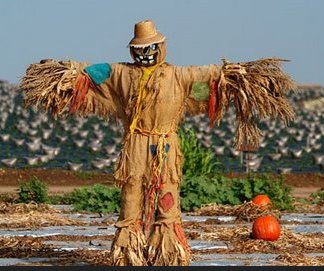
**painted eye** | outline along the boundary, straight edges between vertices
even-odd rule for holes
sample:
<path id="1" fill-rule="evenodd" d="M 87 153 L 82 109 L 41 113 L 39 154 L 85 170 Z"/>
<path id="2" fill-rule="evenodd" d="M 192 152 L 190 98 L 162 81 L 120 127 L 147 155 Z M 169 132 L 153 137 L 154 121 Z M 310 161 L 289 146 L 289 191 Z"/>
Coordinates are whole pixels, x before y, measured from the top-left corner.
<path id="1" fill-rule="evenodd" d="M 143 53 L 146 55 L 148 52 L 150 48 L 150 46 L 146 46 L 148 47 L 143 48 Z"/>
<path id="2" fill-rule="evenodd" d="M 150 49 L 155 51 L 157 48 L 157 44 L 151 44 L 149 47 Z"/>

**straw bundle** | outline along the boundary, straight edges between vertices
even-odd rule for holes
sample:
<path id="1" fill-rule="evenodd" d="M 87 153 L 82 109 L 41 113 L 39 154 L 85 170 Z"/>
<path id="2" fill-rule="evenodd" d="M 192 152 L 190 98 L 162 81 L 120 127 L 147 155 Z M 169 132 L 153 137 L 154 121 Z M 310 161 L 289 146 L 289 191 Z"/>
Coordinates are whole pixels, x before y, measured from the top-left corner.
<path id="1" fill-rule="evenodd" d="M 295 118 L 293 109 L 284 96 L 284 92 L 296 88 L 295 84 L 289 76 L 282 71 L 281 64 L 285 60 L 277 58 L 268 58 L 255 61 L 234 64 L 224 60 L 219 80 L 216 81 L 215 90 L 211 98 L 212 102 L 210 110 L 211 124 L 219 124 L 225 112 L 228 108 L 231 102 L 233 102 L 236 110 L 236 116 L 238 123 L 235 139 L 235 148 L 242 150 L 256 150 L 259 146 L 259 139 L 262 134 L 256 123 L 257 118 L 277 117 L 287 123 Z"/>
<path id="2" fill-rule="evenodd" d="M 160 225 L 156 225 L 154 230 L 154 234 L 151 235 L 148 242 L 147 255 L 147 260 L 149 265 L 154 266 L 185 266 L 189 264 L 190 258 L 190 249 L 188 245 L 183 232 L 180 225 L 175 223 L 173 226 L 172 224 L 166 225 L 162 224 Z"/>
<path id="3" fill-rule="evenodd" d="M 20 86 L 25 92 L 25 102 L 27 106 L 34 105 L 38 108 L 40 107 L 46 111 L 50 112 L 55 116 L 61 114 L 69 103 L 70 103 L 73 97 L 73 85 L 78 76 L 77 63 L 72 61 L 58 61 L 47 59 L 31 65 L 28 68 L 25 75 L 22 79 Z"/>
<path id="4" fill-rule="evenodd" d="M 118 228 L 115 235 L 111 248 L 110 259 L 112 265 L 119 266 L 146 266 L 146 260 L 144 256 L 144 250 L 146 241 L 143 233 L 140 228 L 141 226 L 139 222 L 137 224 L 122 228 Z"/>

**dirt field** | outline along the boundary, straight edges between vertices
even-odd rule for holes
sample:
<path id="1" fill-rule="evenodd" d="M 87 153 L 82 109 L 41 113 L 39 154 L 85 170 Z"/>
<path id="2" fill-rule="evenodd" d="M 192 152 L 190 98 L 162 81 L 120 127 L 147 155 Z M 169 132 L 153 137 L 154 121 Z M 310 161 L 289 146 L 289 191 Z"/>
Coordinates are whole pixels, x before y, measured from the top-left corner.
<path id="1" fill-rule="evenodd" d="M 114 185 L 114 179 L 111 174 L 107 174 L 95 172 L 89 172 L 79 173 L 71 171 L 65 170 L 56 170 L 52 169 L 50 170 L 38 168 L 33 169 L 0 169 L 0 193 L 14 193 L 18 188 L 20 183 L 25 182 L 29 180 L 34 177 L 36 177 L 40 180 L 48 184 L 49 194 L 61 194 L 73 191 L 74 189 L 79 187 L 88 185 L 92 185 L 96 183 L 100 183 L 108 185 Z"/>
<path id="2" fill-rule="evenodd" d="M 33 169 L 0 169 L 0 193 L 12 193 L 16 192 L 20 182 L 24 182 L 29 180 L 34 176 L 47 183 L 49 187 L 49 194 L 60 194 L 69 192 L 78 187 L 88 185 L 92 185 L 96 183 L 100 183 L 108 185 L 114 185 L 114 179 L 112 175 L 107 173 L 93 172 L 85 172 L 81 173 L 65 170 L 50 170 L 38 168 Z M 293 188 L 293 193 L 295 197 L 306 197 L 310 194 L 320 189 L 324 189 L 324 174 L 320 173 L 300 173 L 296 174 L 285 174 L 285 183 Z M 242 174 L 226 174 L 227 177 L 242 177 Z"/>
<path id="3" fill-rule="evenodd" d="M 184 228 L 192 250 L 192 265 L 211 265 L 216 263 L 220 265 L 289 265 L 320 266 L 324 265 L 323 246 L 323 212 L 317 204 L 303 208 L 301 213 L 280 213 L 281 231 L 280 238 L 276 241 L 272 242 L 257 240 L 251 237 L 252 222 L 259 213 L 248 202 L 241 205 L 228 207 L 224 206 L 207 206 L 196 211 L 195 215 L 184 214 Z M 110 215 L 98 216 L 98 214 L 88 213 L 77 214 L 73 212 L 60 210 L 41 204 L 10 204 L 3 202 L 1 207 L 0 220 L 0 259 L 4 265 L 55 265 L 65 266 L 78 264 L 89 265 L 110 265 L 109 258 L 109 251 L 113 237 L 115 219 Z M 15 193 L 20 182 L 24 182 L 35 176 L 48 184 L 50 193 L 61 194 L 82 186 L 98 183 L 113 185 L 114 180 L 111 174 L 91 172 L 78 173 L 65 170 L 26 169 L 8 169 L 0 171 L 0 193 Z M 285 183 L 293 188 L 294 197 L 306 197 L 311 193 L 324 187 L 324 174 L 289 174 L 285 175 Z M 233 216 L 239 219 L 226 221 L 214 218 L 218 215 L 229 217 Z M 228 177 L 244 177 L 238 174 L 227 174 Z M 273 215 L 278 215 L 279 211 L 273 209 Z"/>

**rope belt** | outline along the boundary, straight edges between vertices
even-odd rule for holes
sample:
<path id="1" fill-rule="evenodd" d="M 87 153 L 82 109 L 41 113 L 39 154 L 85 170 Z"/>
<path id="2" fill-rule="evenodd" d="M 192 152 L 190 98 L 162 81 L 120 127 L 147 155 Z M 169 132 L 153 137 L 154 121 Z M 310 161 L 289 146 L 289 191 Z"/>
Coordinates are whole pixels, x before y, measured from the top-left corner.
<path id="1" fill-rule="evenodd" d="M 139 134 L 145 136 L 151 136 L 153 135 L 158 136 L 158 140 L 156 150 L 152 160 L 152 177 L 150 183 L 148 184 L 146 196 L 145 222 L 145 229 L 149 230 L 152 224 L 154 213 L 157 207 L 158 195 L 163 186 L 162 171 L 165 159 L 167 155 L 165 149 L 166 143 L 166 139 L 171 136 L 171 134 L 175 132 L 171 129 L 167 132 L 162 132 L 154 130 L 147 130 L 136 127 L 133 134 Z"/>

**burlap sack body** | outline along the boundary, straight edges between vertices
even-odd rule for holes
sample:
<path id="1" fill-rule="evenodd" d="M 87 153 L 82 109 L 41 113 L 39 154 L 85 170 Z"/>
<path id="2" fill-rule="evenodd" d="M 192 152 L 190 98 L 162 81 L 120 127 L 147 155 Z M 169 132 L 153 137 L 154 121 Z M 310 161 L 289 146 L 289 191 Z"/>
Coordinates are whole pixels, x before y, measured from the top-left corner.
<path id="1" fill-rule="evenodd" d="M 219 72 L 218 66 L 214 65 L 199 67 L 178 67 L 168 64 L 162 64 L 153 74 L 147 83 L 147 87 L 149 91 L 148 95 L 142 105 L 142 111 L 137 125 L 140 129 L 158 134 L 156 135 L 144 135 L 136 132 L 132 135 L 128 134 L 130 124 L 133 118 L 135 105 L 138 94 L 138 87 L 142 72 L 141 69 L 134 65 L 120 64 L 112 64 L 112 73 L 110 78 L 103 84 L 99 87 L 108 91 L 112 92 L 115 99 L 118 97 L 117 107 L 125 110 L 119 114 L 124 125 L 125 133 L 125 138 L 123 147 L 119 162 L 114 175 L 118 183 L 125 183 L 129 178 L 143 180 L 148 183 L 151 178 L 151 169 L 150 164 L 152 160 L 151 147 L 158 145 L 159 134 L 164 133 L 169 135 L 166 140 L 168 146 L 167 158 L 165 162 L 165 168 L 163 172 L 169 181 L 180 182 L 182 175 L 182 157 L 176 132 L 185 112 L 194 108 L 194 104 L 189 98 L 192 83 L 196 81 L 209 82 L 211 76 L 217 77 Z M 197 101 L 196 106 L 201 108 L 201 103 Z"/>
<path id="2" fill-rule="evenodd" d="M 178 67 L 163 63 L 152 75 L 147 84 L 148 94 L 142 104 L 142 110 L 137 125 L 140 131 L 146 131 L 145 133 L 137 132 L 133 134 L 128 133 L 129 126 L 135 114 L 134 110 L 138 94 L 138 87 L 142 74 L 142 70 L 134 65 L 112 64 L 113 72 L 111 76 L 104 84 L 109 89 L 115 92 L 120 98 L 121 108 L 125 108 L 123 119 L 126 133 L 122 152 L 114 176 L 119 184 L 123 184 L 127 192 L 123 200 L 124 205 L 117 225 L 120 229 L 119 236 L 117 234 L 113 247 L 113 253 L 117 250 L 116 247 L 126 247 L 129 242 L 129 235 L 127 227 L 134 225 L 134 222 L 142 219 L 144 209 L 148 202 L 143 201 L 143 195 L 146 191 L 140 188 L 141 184 L 149 187 L 153 172 L 152 162 L 153 158 L 152 147 L 157 146 L 163 133 L 168 135 L 163 146 L 168 146 L 167 155 L 161 173 L 165 188 L 161 193 L 160 198 L 167 194 L 171 195 L 175 204 L 166 211 L 163 211 L 163 207 L 159 206 L 155 224 L 159 229 L 165 225 L 173 225 L 165 229 L 163 235 L 170 236 L 165 245 L 162 240 L 161 230 L 155 230 L 150 238 L 149 245 L 153 259 L 151 264 L 158 265 L 169 265 L 188 264 L 189 256 L 177 239 L 177 233 L 172 228 L 182 224 L 181 219 L 179 192 L 179 183 L 182 177 L 182 166 L 183 160 L 177 135 L 178 126 L 187 110 L 192 111 L 195 106 L 201 109 L 201 102 L 194 103 L 189 97 L 192 83 L 196 81 L 208 82 L 212 76 L 217 78 L 219 69 L 216 65 L 201 67 Z M 162 246 L 166 246 L 166 254 L 157 256 Z M 142 202 L 142 208 L 137 204 L 139 197 Z M 130 197 L 137 197 L 133 201 Z M 133 184 L 124 185 L 128 182 Z M 133 194 L 132 190 L 138 193 Z"/>

